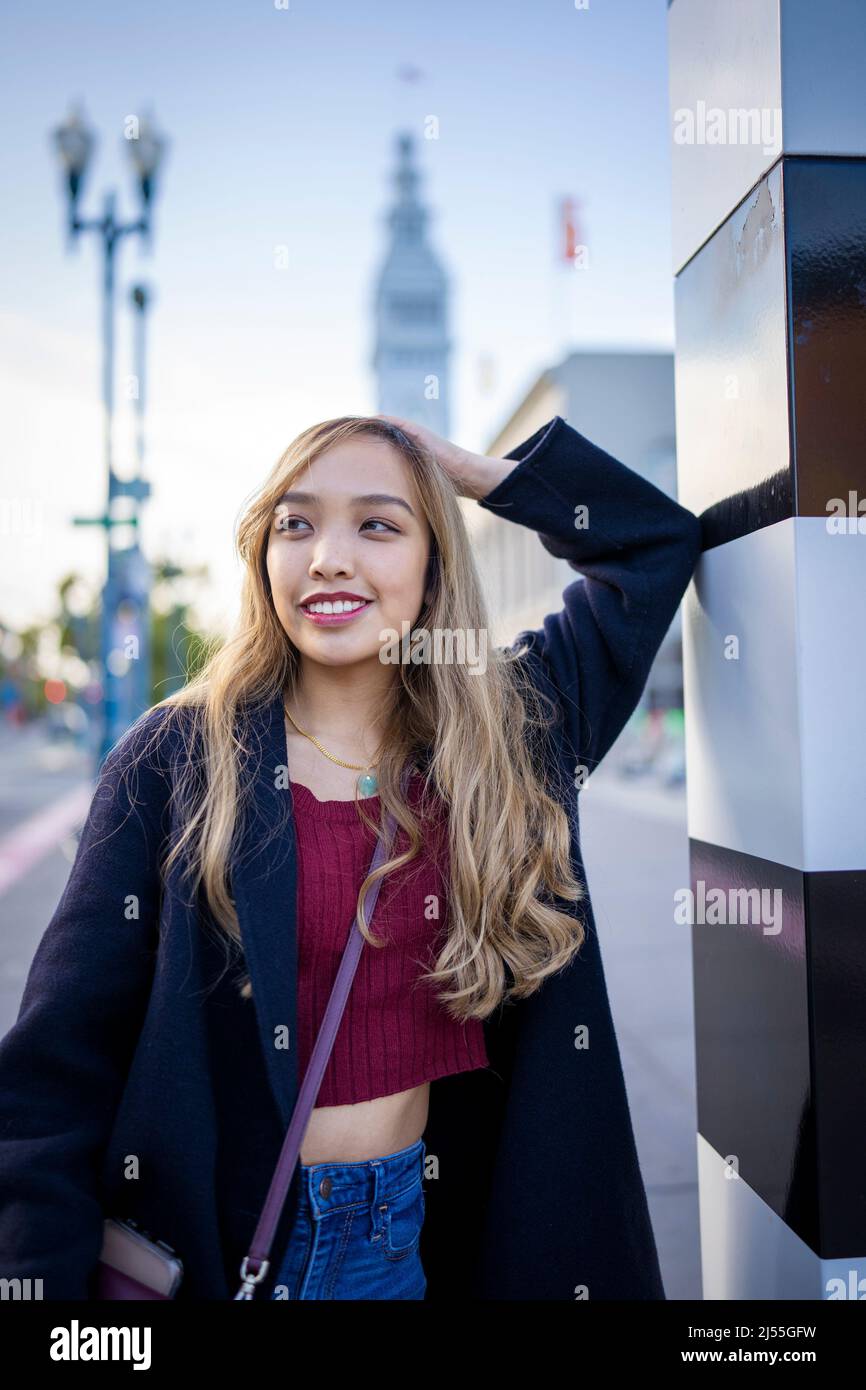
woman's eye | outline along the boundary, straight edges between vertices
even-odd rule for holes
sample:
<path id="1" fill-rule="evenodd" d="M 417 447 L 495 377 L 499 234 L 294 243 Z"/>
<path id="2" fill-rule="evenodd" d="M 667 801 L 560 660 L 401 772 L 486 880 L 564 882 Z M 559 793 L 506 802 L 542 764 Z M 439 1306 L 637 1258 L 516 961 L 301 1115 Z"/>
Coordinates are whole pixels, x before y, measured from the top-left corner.
<path id="1" fill-rule="evenodd" d="M 385 527 L 387 531 L 396 532 L 397 528 L 379 519 L 368 519 L 364 524 L 364 526 L 369 525 L 380 525 Z"/>
<path id="2" fill-rule="evenodd" d="M 274 526 L 276 531 L 289 531 L 293 530 L 292 521 L 301 521 L 305 525 L 307 524 L 303 517 L 292 517 L 283 510 L 277 510 L 274 515 Z"/>

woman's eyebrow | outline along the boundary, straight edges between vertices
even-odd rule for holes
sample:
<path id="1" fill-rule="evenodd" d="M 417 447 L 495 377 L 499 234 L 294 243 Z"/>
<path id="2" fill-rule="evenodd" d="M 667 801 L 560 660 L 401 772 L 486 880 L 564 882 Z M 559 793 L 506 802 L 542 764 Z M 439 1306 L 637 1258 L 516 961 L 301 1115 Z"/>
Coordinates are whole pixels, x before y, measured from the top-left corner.
<path id="1" fill-rule="evenodd" d="M 411 516 L 415 517 L 414 511 L 408 502 L 398 496 L 382 493 L 373 493 L 354 497 L 349 500 L 350 505 L 359 505 L 392 504 L 401 506 L 407 510 Z M 317 504 L 320 500 L 317 495 L 308 492 L 293 490 L 282 494 L 278 499 L 278 504 L 282 502 L 296 502 L 302 504 Z"/>

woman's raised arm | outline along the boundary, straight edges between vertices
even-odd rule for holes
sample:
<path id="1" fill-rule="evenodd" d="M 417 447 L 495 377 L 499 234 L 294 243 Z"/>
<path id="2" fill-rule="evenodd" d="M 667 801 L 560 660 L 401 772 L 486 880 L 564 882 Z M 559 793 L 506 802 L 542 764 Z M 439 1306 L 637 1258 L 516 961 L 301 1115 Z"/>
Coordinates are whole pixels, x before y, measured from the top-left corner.
<path id="1" fill-rule="evenodd" d="M 541 627 L 518 635 L 540 659 L 561 705 L 576 762 L 590 774 L 606 754 L 638 703 L 654 658 L 679 606 L 701 551 L 701 521 L 649 481 L 589 441 L 558 415 L 505 457 L 517 464 L 478 504 L 505 519 L 535 530 L 546 549 L 584 575 L 563 590 L 563 608 L 546 616 Z"/>

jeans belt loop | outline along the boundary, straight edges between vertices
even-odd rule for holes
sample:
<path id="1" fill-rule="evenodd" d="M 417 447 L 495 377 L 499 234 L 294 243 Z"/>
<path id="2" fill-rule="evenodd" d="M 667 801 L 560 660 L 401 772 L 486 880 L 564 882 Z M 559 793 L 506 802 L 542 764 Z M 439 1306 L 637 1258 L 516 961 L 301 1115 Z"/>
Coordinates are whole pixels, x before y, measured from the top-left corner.
<path id="1" fill-rule="evenodd" d="M 382 1189 L 381 1176 L 382 1171 L 381 1164 L 378 1160 L 371 1160 L 373 1175 L 373 1196 L 371 1205 L 372 1215 L 372 1223 L 371 1236 L 372 1240 L 381 1239 L 384 1231 L 384 1213 L 380 1211 L 380 1198 Z"/>

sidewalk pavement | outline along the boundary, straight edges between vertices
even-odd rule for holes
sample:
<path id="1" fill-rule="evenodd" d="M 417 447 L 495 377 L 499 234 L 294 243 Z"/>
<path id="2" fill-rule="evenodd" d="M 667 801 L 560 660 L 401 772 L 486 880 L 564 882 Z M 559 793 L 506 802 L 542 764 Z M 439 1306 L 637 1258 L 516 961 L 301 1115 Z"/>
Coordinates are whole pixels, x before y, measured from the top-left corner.
<path id="1" fill-rule="evenodd" d="M 649 779 L 632 781 L 617 775 L 615 762 L 595 770 L 580 797 L 581 841 L 642 1168 L 668 1300 L 702 1298 L 701 1283 L 697 1175 L 693 990 L 690 929 L 673 923 L 674 891 L 690 884 L 685 790 L 654 786 Z"/>

